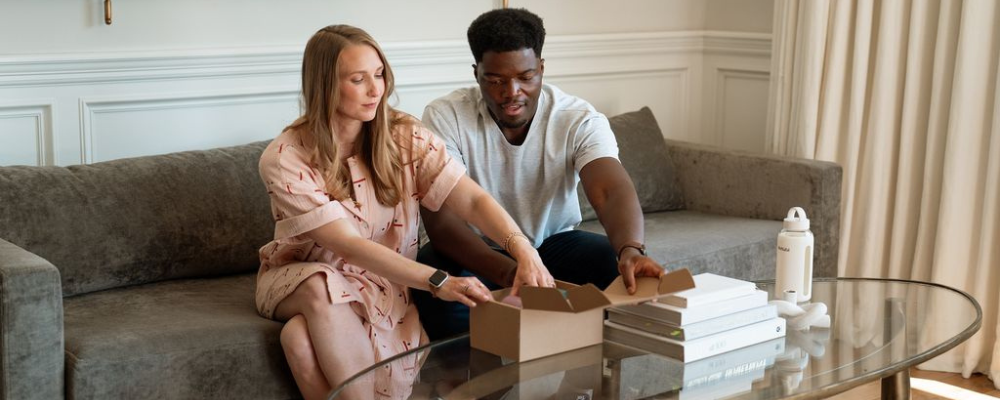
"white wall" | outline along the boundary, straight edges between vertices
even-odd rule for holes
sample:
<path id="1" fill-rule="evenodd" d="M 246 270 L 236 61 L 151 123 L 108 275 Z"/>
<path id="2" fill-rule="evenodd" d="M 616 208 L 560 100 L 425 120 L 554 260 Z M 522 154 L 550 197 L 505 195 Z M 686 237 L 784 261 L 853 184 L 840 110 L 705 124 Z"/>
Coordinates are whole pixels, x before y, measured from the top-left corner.
<path id="1" fill-rule="evenodd" d="M 0 10 L 0 84 L 0 164 L 61 165 L 95 162 L 125 157 L 228 145 L 273 137 L 298 114 L 297 98 L 301 52 L 305 42 L 317 28 L 334 23 L 350 23 L 368 29 L 382 44 L 397 75 L 398 107 L 418 115 L 426 102 L 457 87 L 471 84 L 471 57 L 464 39 L 465 28 L 477 15 L 502 3 L 498 0 L 436 0 L 432 2 L 373 0 L 362 2 L 303 0 L 288 1 L 238 0 L 115 1 L 113 25 L 103 25 L 102 0 L 49 0 L 36 2 L 4 2 Z M 546 80 L 591 101 L 601 111 L 611 115 L 648 105 L 654 110 L 666 137 L 749 150 L 763 150 L 770 43 L 770 12 L 773 0 L 637 0 L 616 3 L 593 0 L 511 0 L 511 6 L 529 8 L 543 17 L 549 34 L 543 54 L 547 61 Z M 758 21 L 727 17 L 730 6 Z"/>
<path id="2" fill-rule="evenodd" d="M 703 28 L 707 30 L 764 33 L 771 33 L 772 29 L 774 0 L 708 0 L 705 5 L 705 24 Z"/>
<path id="3" fill-rule="evenodd" d="M 186 49 L 251 48 L 274 46 L 302 46 L 317 29 L 330 24 L 347 23 L 365 28 L 378 40 L 384 42 L 460 38 L 469 21 L 482 12 L 491 8 L 495 2 L 490 0 L 436 0 L 432 1 L 378 0 L 353 1 L 337 0 L 292 0 L 284 1 L 262 0 L 114 0 L 113 24 L 104 25 L 103 0 L 43 0 L 39 1 L 5 1 L 1 6 L 0 37 L 20 39 L 2 41 L 2 54 L 21 53 L 49 54 L 53 53 L 146 51 Z"/>
<path id="4" fill-rule="evenodd" d="M 0 54 L 45 54 L 70 52 L 139 51 L 243 47 L 300 46 L 318 29 L 326 25 L 344 23 L 364 28 L 381 42 L 464 39 L 468 24 L 479 14 L 502 4 L 501 0 L 434 0 L 430 1 L 384 0 L 347 1 L 343 0 L 176 0 L 166 1 L 144 0 L 114 0 L 114 23 L 109 26 L 103 23 L 103 0 L 42 0 L 38 1 L 4 1 L 0 8 L 0 37 L 17 39 L 0 41 Z M 543 17 L 550 35 L 693 30 L 704 29 L 705 4 L 700 0 L 629 0 L 621 4 L 604 0 L 510 0 L 510 7 L 526 7 Z"/>

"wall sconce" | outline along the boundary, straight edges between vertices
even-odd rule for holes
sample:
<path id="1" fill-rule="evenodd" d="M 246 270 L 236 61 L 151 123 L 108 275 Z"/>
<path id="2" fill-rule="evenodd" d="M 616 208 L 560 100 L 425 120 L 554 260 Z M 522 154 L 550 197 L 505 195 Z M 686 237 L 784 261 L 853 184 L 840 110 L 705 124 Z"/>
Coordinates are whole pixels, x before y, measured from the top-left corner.
<path id="1" fill-rule="evenodd" d="M 105 24 L 107 25 L 111 25 L 112 23 L 112 5 L 111 0 L 104 0 L 104 8 Z"/>

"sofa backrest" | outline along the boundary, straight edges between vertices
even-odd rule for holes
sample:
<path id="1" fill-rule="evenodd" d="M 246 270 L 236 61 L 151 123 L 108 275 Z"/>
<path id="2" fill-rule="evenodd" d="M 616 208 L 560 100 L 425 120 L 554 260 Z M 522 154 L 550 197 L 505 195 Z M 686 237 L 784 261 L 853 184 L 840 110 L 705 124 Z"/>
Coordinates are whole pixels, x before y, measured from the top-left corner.
<path id="1" fill-rule="evenodd" d="M 266 141 L 234 147 L 142 157 L 66 167 L 0 167 L 0 237 L 46 259 L 60 270 L 64 296 L 124 286 L 178 278 L 224 275 L 255 271 L 259 265 L 257 249 L 273 237 L 273 227 L 266 190 L 259 177 L 257 165 Z"/>
<path id="2" fill-rule="evenodd" d="M 652 112 L 647 106 L 639 110 L 618 115 L 609 118 L 611 128 L 615 135 L 619 149 L 619 159 L 635 185 L 642 211 L 647 213 L 661 211 L 679 210 L 684 208 L 684 199 L 662 133 Z M 596 219 L 596 214 L 588 200 L 581 184 L 578 188 L 579 200 L 584 221 Z"/>

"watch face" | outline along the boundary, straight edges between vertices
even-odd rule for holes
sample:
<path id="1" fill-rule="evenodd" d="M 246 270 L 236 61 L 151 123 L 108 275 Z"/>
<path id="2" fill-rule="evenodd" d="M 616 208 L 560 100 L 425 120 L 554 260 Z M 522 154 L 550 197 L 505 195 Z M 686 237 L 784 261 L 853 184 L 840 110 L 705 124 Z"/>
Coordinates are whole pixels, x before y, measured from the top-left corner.
<path id="1" fill-rule="evenodd" d="M 435 271 L 433 275 L 429 279 L 429 283 L 435 287 L 439 287 L 444 284 L 448 277 L 448 274 L 441 269 Z"/>

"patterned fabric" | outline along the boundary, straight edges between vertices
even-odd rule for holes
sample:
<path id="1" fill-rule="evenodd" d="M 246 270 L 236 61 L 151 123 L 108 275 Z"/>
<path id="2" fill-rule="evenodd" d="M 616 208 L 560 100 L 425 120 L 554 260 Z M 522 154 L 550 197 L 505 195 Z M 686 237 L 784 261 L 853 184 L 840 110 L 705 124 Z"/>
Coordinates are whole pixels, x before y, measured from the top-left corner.
<path id="1" fill-rule="evenodd" d="M 402 124 L 394 128 L 394 138 L 404 162 L 404 199 L 392 208 L 378 203 L 370 178 L 370 172 L 360 159 L 352 157 L 347 161 L 357 202 L 351 200 L 331 201 L 326 192 L 323 177 L 309 162 L 309 152 L 291 131 L 285 131 L 270 144 L 261 156 L 259 170 L 271 200 L 272 216 L 276 222 L 274 240 L 260 249 L 261 264 L 257 279 L 256 306 L 262 316 L 273 319 L 276 306 L 307 278 L 316 273 L 325 274 L 331 304 L 350 303 L 368 331 L 377 362 L 427 342 L 407 288 L 345 261 L 333 251 L 322 247 L 303 234 L 338 219 L 348 219 L 363 236 L 414 260 L 418 249 L 419 204 L 436 212 L 464 173 L 464 168 L 450 158 L 439 138 L 420 126 Z M 407 392 L 417 370 L 413 360 L 409 363 L 397 363 L 379 372 L 376 378 L 376 395 L 398 397 Z"/>

